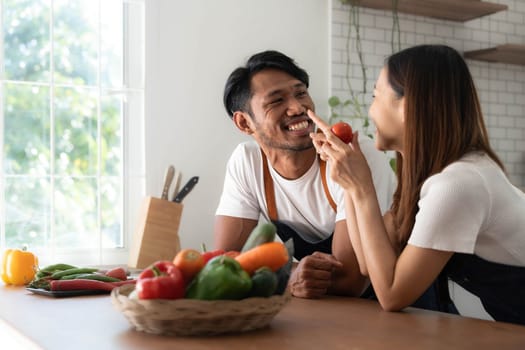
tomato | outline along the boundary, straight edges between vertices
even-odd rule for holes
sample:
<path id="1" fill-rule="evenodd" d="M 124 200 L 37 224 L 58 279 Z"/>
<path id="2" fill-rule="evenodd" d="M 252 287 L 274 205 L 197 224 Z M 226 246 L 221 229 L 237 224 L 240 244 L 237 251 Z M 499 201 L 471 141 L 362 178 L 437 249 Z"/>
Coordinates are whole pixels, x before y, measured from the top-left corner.
<path id="1" fill-rule="evenodd" d="M 226 252 L 225 251 L 221 249 L 217 249 L 217 250 L 203 252 L 202 255 L 204 259 L 205 263 L 206 263 L 211 259 L 214 257 L 221 255 L 222 255 Z"/>
<path id="2" fill-rule="evenodd" d="M 213 250 L 208 252 L 204 243 L 202 243 L 202 253 L 201 253 L 204 259 L 204 262 L 205 264 L 214 257 L 217 256 L 222 255 L 226 252 L 224 250 L 220 249 Z"/>
<path id="3" fill-rule="evenodd" d="M 331 131 L 340 139 L 345 143 L 347 143 L 347 144 L 351 142 L 353 138 L 353 131 L 350 125 L 344 122 L 338 122 L 331 127 Z"/>
<path id="4" fill-rule="evenodd" d="M 183 275 L 186 282 L 188 282 L 204 267 L 205 263 L 204 257 L 199 251 L 192 249 L 184 249 L 177 253 L 173 261 L 173 264 L 178 267 L 181 271 Z"/>

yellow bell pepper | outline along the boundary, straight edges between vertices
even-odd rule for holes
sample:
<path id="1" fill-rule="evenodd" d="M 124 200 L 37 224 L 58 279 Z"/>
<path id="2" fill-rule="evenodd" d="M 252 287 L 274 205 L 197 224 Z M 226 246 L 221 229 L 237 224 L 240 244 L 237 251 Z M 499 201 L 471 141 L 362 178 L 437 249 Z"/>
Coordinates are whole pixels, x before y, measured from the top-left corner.
<path id="1" fill-rule="evenodd" d="M 7 285 L 12 284 L 10 285 L 20 286 L 28 284 L 34 278 L 38 265 L 38 259 L 34 254 L 25 250 L 15 249 L 7 249 L 4 253 L 2 263 L 1 278 Z"/>

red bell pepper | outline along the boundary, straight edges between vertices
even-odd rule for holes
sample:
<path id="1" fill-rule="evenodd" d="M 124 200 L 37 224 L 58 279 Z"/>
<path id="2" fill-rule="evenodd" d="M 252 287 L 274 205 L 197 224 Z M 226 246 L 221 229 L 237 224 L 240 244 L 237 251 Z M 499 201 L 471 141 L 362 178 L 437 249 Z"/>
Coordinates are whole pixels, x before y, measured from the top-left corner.
<path id="1" fill-rule="evenodd" d="M 185 284 L 183 275 L 179 268 L 169 261 L 157 261 L 143 271 L 138 277 L 136 285 L 136 288 L 139 299 L 176 299 L 184 297 L 185 291 Z"/>

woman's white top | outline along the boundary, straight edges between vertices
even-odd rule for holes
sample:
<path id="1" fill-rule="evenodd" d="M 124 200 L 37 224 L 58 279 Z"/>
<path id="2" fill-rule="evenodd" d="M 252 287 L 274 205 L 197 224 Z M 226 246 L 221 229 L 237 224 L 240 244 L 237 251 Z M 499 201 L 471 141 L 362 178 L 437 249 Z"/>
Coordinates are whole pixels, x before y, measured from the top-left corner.
<path id="1" fill-rule="evenodd" d="M 509 265 L 525 266 L 525 193 L 511 184 L 505 174 L 493 160 L 485 154 L 477 152 L 468 154 L 445 168 L 442 172 L 428 178 L 423 184 L 420 195 L 419 210 L 416 216 L 415 224 L 408 243 L 414 246 L 439 250 L 474 254 L 486 260 Z"/>

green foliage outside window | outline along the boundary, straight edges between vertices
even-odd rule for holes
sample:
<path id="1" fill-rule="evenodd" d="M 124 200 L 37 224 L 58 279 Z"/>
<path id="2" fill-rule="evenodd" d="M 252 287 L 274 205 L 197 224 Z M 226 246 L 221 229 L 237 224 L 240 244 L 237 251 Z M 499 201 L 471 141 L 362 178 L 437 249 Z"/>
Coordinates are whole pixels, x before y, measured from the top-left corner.
<path id="1" fill-rule="evenodd" d="M 102 234 L 102 246 L 113 247 L 121 245 L 122 167 L 121 127 L 122 97 L 107 93 L 111 87 L 122 87 L 122 50 L 104 41 L 104 35 L 115 31 L 103 32 L 106 24 L 111 25 L 109 18 L 116 23 L 117 35 L 122 36 L 121 4 L 104 6 L 105 1 L 79 0 L 3 0 L 1 22 L 3 71 L 0 100 L 3 111 L 3 128 L 2 181 L 4 217 L 4 234 L 6 246 L 17 247 L 27 244 L 31 247 L 82 248 L 96 247 L 101 243 L 98 235 Z"/>

